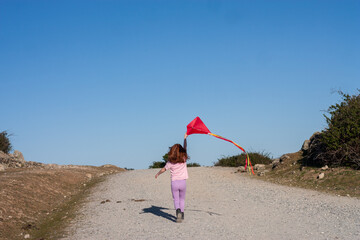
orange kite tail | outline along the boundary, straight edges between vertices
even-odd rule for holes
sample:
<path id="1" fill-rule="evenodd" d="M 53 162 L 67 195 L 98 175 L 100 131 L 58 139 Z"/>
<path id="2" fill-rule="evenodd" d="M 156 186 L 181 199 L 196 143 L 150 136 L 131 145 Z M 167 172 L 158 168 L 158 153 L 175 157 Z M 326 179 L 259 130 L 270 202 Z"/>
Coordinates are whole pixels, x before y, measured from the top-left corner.
<path id="1" fill-rule="evenodd" d="M 249 156 L 246 152 L 241 146 L 234 142 L 228 139 L 222 137 L 218 135 L 214 134 L 210 132 L 208 134 L 215 137 L 229 142 L 232 143 L 246 154 L 245 166 L 245 170 L 246 170 L 248 166 L 251 170 L 252 174 L 254 174 L 255 175 L 252 164 L 251 163 Z"/>

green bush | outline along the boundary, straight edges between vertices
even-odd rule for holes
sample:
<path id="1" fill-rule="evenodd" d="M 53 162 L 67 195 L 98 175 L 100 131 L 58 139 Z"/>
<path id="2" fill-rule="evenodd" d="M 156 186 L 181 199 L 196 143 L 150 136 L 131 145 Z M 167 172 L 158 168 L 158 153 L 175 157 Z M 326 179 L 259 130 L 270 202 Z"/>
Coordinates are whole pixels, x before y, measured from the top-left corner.
<path id="1" fill-rule="evenodd" d="M 165 166 L 166 162 L 162 161 L 155 161 L 152 163 L 153 164 L 148 167 L 150 168 L 163 168 Z"/>
<path id="2" fill-rule="evenodd" d="M 189 163 L 188 162 L 187 167 L 200 167 L 200 164 L 196 163 Z"/>
<path id="3" fill-rule="evenodd" d="M 233 156 L 224 157 L 219 159 L 218 160 L 214 165 L 215 166 L 230 167 L 236 167 L 243 166 L 245 165 L 246 155 L 245 153 L 241 153 L 241 154 Z M 272 162 L 272 158 L 271 158 L 269 153 L 263 152 L 250 152 L 248 153 L 250 160 L 250 161 L 253 166 L 256 164 L 269 164 Z"/>
<path id="4" fill-rule="evenodd" d="M 324 131 L 323 129 L 320 140 L 323 144 L 322 152 L 320 152 L 315 156 L 315 160 L 323 165 L 327 164 L 333 166 L 349 166 L 360 170 L 360 94 L 351 96 L 340 91 L 339 92 L 343 101 L 339 104 L 331 105 L 327 111 L 330 116 L 324 115 L 325 116 L 328 126 Z"/>
<path id="5" fill-rule="evenodd" d="M 10 141 L 9 138 L 10 135 L 5 131 L 4 131 L 0 133 L 0 151 L 3 151 L 4 153 L 8 153 L 12 150 L 12 146 Z"/>
<path id="6" fill-rule="evenodd" d="M 162 160 L 164 161 L 155 161 L 152 163 L 153 164 L 149 166 L 149 169 L 154 168 L 163 168 L 166 164 L 168 158 L 168 154 L 167 152 L 164 156 L 163 154 Z"/>

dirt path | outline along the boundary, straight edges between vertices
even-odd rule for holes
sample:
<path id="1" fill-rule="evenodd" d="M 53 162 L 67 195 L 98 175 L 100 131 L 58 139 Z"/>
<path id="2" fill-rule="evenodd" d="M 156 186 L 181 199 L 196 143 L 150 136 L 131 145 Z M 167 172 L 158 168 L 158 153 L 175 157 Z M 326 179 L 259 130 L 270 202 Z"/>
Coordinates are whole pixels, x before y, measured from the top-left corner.
<path id="1" fill-rule="evenodd" d="M 200 168 L 189 168 L 189 179 L 187 183 L 187 190 L 185 214 L 185 220 L 182 224 L 174 222 L 175 214 L 170 189 L 169 173 L 165 173 L 155 180 L 154 176 L 159 169 L 140 170 L 130 171 L 111 176 L 108 180 L 97 187 L 83 208 L 81 213 L 68 230 L 70 234 L 68 239 L 236 239 L 360 239 L 360 200 L 352 198 L 332 196 L 307 190 L 276 185 L 240 175 L 231 168 L 202 167 Z"/>

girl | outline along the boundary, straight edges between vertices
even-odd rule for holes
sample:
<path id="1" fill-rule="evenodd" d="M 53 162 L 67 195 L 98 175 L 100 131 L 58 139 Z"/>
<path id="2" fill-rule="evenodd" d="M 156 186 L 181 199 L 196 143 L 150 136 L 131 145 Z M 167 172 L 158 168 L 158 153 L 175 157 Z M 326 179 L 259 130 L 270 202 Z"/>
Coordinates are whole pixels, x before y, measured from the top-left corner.
<path id="1" fill-rule="evenodd" d="M 188 134 L 185 134 L 184 139 L 184 146 L 177 144 L 173 145 L 168 153 L 168 160 L 164 168 L 163 168 L 155 175 L 155 179 L 156 178 L 170 168 L 171 178 L 171 188 L 174 204 L 176 210 L 176 214 L 177 222 L 181 222 L 184 218 L 185 195 L 186 193 L 186 179 L 188 179 L 188 175 L 186 161 L 189 158 L 186 151 L 187 144 L 186 139 Z"/>

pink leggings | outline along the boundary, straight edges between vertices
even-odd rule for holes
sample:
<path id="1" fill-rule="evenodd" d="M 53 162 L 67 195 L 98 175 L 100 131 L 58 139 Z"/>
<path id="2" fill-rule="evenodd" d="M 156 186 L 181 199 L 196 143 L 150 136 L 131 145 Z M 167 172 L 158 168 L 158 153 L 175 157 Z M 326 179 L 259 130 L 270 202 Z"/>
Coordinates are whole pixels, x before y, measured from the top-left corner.
<path id="1" fill-rule="evenodd" d="M 181 209 L 181 212 L 184 212 L 185 201 L 186 189 L 186 180 L 176 180 L 171 182 L 171 189 L 174 202 L 174 205 L 175 209 Z"/>

